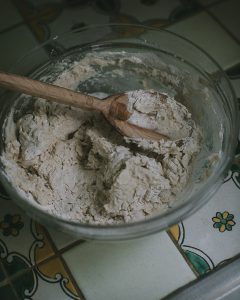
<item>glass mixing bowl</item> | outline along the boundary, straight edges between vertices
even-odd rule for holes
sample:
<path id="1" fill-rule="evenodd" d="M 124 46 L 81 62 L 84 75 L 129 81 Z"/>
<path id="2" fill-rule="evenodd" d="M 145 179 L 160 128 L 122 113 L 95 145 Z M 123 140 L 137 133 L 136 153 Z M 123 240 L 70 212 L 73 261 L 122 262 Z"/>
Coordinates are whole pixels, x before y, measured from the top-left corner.
<path id="1" fill-rule="evenodd" d="M 110 56 L 114 60 L 119 62 L 122 58 L 130 58 L 136 55 L 142 59 L 125 59 L 120 71 L 116 71 L 116 63 L 102 68 L 93 63 L 96 73 L 91 79 L 79 83 L 77 89 L 87 93 L 100 92 L 111 94 L 131 90 L 151 88 L 174 95 L 176 99 L 188 107 L 197 123 L 202 128 L 202 149 L 194 161 L 192 173 L 185 189 L 168 210 L 145 220 L 123 225 L 92 225 L 69 221 L 52 215 L 40 209 L 22 195 L 10 181 L 1 162 L 0 167 L 0 179 L 12 199 L 32 217 L 46 225 L 54 226 L 79 237 L 87 239 L 110 240 L 120 240 L 133 238 L 156 232 L 167 228 L 190 215 L 208 201 L 221 184 L 222 180 L 232 158 L 237 141 L 238 124 L 237 111 L 237 101 L 227 77 L 215 61 L 201 49 L 189 41 L 175 34 L 162 30 L 136 25 L 121 25 L 114 24 L 108 25 L 88 27 L 73 31 L 57 36 L 36 48 L 23 57 L 10 71 L 35 78 L 45 78 L 46 81 L 62 72 L 66 65 L 63 61 L 73 61 L 91 52 L 96 57 L 102 56 L 108 60 Z M 1 98 L 0 126 L 1 130 L 0 141 L 0 155 L 4 151 L 6 135 L 4 123 L 13 106 L 18 108 L 14 116 L 15 122 L 29 106 L 18 100 L 19 94 L 7 91 L 2 91 Z"/>

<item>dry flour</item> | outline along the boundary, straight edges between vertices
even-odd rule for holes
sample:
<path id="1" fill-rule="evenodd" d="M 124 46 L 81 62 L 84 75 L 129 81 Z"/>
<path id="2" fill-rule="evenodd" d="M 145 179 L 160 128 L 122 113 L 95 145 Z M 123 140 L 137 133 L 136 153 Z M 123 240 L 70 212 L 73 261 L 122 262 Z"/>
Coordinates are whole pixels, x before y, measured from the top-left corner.
<path id="1" fill-rule="evenodd" d="M 8 139 L 7 150 L 2 158 L 11 181 L 32 201 L 36 201 L 46 210 L 57 216 L 86 223 L 107 224 L 130 222 L 141 219 L 166 209 L 186 185 L 191 169 L 191 162 L 200 149 L 200 133 L 193 120 L 189 111 L 182 105 L 166 94 L 160 95 L 154 92 L 148 93 L 140 91 L 128 92 L 129 104 L 128 109 L 133 112 L 130 122 L 158 131 L 169 136 L 171 140 L 150 141 L 139 139 L 124 138 L 111 127 L 100 114 L 84 111 L 66 106 L 48 102 L 40 99 L 36 101 L 32 113 L 23 115 L 15 125 L 15 135 Z M 71 70 L 65 71 L 56 79 L 55 84 L 74 89 L 80 81 L 93 74 L 93 70 L 89 67 L 89 63 L 86 59 L 75 64 Z"/>

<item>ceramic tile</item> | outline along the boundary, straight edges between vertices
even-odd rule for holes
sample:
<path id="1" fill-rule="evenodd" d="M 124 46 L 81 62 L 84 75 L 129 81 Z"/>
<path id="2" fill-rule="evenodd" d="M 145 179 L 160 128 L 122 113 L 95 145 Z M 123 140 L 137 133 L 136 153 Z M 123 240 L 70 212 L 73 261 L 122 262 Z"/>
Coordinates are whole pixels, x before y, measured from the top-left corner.
<path id="1" fill-rule="evenodd" d="M 226 70 L 226 72 L 229 78 L 232 79 L 240 79 L 240 64 L 238 64 L 236 65 L 231 68 Z"/>
<path id="2" fill-rule="evenodd" d="M 19 255 L 15 254 L 14 255 L 10 255 L 5 259 L 4 257 L 2 260 L 3 265 L 7 274 L 9 277 L 14 276 L 17 274 L 22 274 L 26 272 L 30 267 L 30 265 L 25 262 L 22 256 L 21 258 Z"/>
<path id="3" fill-rule="evenodd" d="M 34 244 L 35 246 L 32 256 L 32 260 L 34 264 L 37 264 L 54 255 L 55 251 L 54 246 L 48 233 L 46 229 L 41 225 L 32 221 L 33 225 L 33 229 L 32 231 L 35 238 Z"/>
<path id="4" fill-rule="evenodd" d="M 35 9 L 41 7 L 41 6 L 45 6 L 49 4 L 56 4 L 60 5 L 64 3 L 62 2 L 67 2 L 69 1 L 62 0 L 29 0 L 26 2 L 28 2 L 30 6 L 34 7 Z M 22 0 L 23 2 L 26 0 Z M 71 0 L 70 1 L 68 2 L 72 2 L 71 1 Z"/>
<path id="5" fill-rule="evenodd" d="M 98 10 L 102 9 L 96 9 L 97 4 L 98 6 L 98 1 L 95 3 L 91 3 L 87 1 L 65 1 L 65 3 L 62 1 L 49 1 L 45 2 L 39 1 L 28 1 L 24 0 L 20 3 L 19 1 L 15 0 L 14 2 L 18 7 L 35 36 L 38 41 L 42 42 L 54 36 L 85 25 L 107 23 L 109 19 L 108 15 Z M 104 11 L 104 2 L 101 2 L 103 7 Z"/>
<path id="6" fill-rule="evenodd" d="M 60 257 L 56 257 L 44 263 L 39 265 L 37 268 L 37 272 L 40 277 L 47 283 L 55 283 L 55 286 L 61 288 L 65 295 L 69 295 L 78 299 L 79 290 L 72 278 L 71 275 L 65 265 L 65 263 Z"/>
<path id="7" fill-rule="evenodd" d="M 33 300 L 52 299 L 64 300 L 71 299 L 82 299 L 78 296 L 78 292 L 74 286 L 72 281 L 59 258 L 54 258 L 42 264 L 37 267 L 27 271 L 23 275 L 16 277 L 12 279 L 12 283 L 20 299 L 35 299 Z"/>
<path id="8" fill-rule="evenodd" d="M 17 294 L 20 299 L 25 299 L 25 295 L 26 297 L 27 295 L 31 297 L 32 295 L 32 290 L 37 286 L 36 281 L 35 283 L 36 277 L 34 271 L 35 270 L 30 270 L 19 276 L 15 277 L 12 281 L 12 283 Z"/>
<path id="9" fill-rule="evenodd" d="M 75 242 L 79 240 L 75 237 L 68 234 L 55 229 L 49 228 L 48 231 L 55 245 L 59 250 L 70 245 Z"/>
<path id="10" fill-rule="evenodd" d="M 16 61 L 37 45 L 37 43 L 34 37 L 31 32 L 27 27 L 23 25 L 16 28 L 10 31 L 4 33 L 0 35 L 1 54 L 0 63 L 0 69 L 7 71 L 16 64 Z M 22 65 L 22 72 L 29 69 L 29 65 Z M 38 54 L 41 56 L 46 56 L 45 52 L 43 51 Z M 39 57 L 40 61 L 41 57 Z"/>
<path id="11" fill-rule="evenodd" d="M 202 9 L 201 6 L 194 2 L 186 2 L 178 0 L 167 1 L 167 0 L 160 1 L 154 0 L 143 0 L 141 1 L 136 0 L 132 1 L 122 1 L 119 9 L 118 14 L 114 14 L 110 16 L 110 22 L 117 23 L 125 23 L 129 24 L 133 23 L 137 23 L 158 28 L 164 27 L 170 24 L 186 17 L 193 14 Z"/>
<path id="12" fill-rule="evenodd" d="M 1 260 L 9 276 L 17 273 L 21 273 L 25 271 L 33 265 L 40 262 L 53 255 L 54 255 L 54 250 L 45 229 L 39 224 L 34 222 L 19 208 L 10 200 L 0 199 L 1 210 L 0 213 L 0 244 Z"/>
<path id="13" fill-rule="evenodd" d="M 59 300 L 64 299 L 80 299 L 78 293 L 66 268 L 60 257 L 57 257 L 50 237 L 46 229 L 39 224 L 34 222 L 20 209 L 10 200 L 2 200 L 0 202 L 1 207 L 0 216 L 0 252 L 1 256 L 0 263 L 5 270 L 1 269 L 0 276 L 0 285 L 4 280 L 6 273 L 10 281 L 11 280 L 20 299 L 25 299 L 25 296 L 30 296 L 34 295 L 34 299 L 42 299 L 52 295 L 56 296 Z M 4 287 L 3 294 L 11 293 L 10 289 Z"/>
<path id="14" fill-rule="evenodd" d="M 19 253 L 24 256 L 28 256 L 29 249 L 32 244 L 34 240 L 31 230 L 32 225 L 31 223 L 31 219 L 27 217 L 23 211 L 19 208 L 11 201 L 4 200 L 0 199 L 1 210 L 0 213 L 0 237 L 2 245 L 1 244 L 2 251 L 7 257 L 7 254 L 15 251 Z"/>
<path id="15" fill-rule="evenodd" d="M 11 286 L 9 285 L 5 285 L 1 287 L 0 288 L 0 299 L 5 300 L 5 299 L 8 300 L 19 300 L 13 290 Z"/>
<path id="16" fill-rule="evenodd" d="M 6 192 L 1 183 L 0 184 L 0 198 L 9 199 L 9 197 Z"/>
<path id="17" fill-rule="evenodd" d="M 221 26 L 215 21 L 204 11 L 185 20 L 179 22 L 168 27 L 168 30 L 172 31 L 189 39 L 205 50 L 207 52 L 225 69 L 229 68 L 236 64 L 240 61 L 240 45 L 233 40 Z"/>
<path id="18" fill-rule="evenodd" d="M 5 280 L 6 276 L 5 271 L 4 273 L 3 267 L 0 261 L 0 285 L 2 281 L 3 282 Z"/>
<path id="19" fill-rule="evenodd" d="M 23 20 L 17 9 L 12 3 L 10 0 L 1 0 L 0 3 L 0 32 L 3 30 L 13 26 L 17 24 L 22 22 Z"/>
<path id="20" fill-rule="evenodd" d="M 207 7 L 211 5 L 213 5 L 220 2 L 226 1 L 228 0 L 196 0 L 197 2 L 205 7 Z"/>
<path id="21" fill-rule="evenodd" d="M 240 77 L 239 79 L 231 80 L 231 83 L 235 91 L 237 98 L 239 98 L 240 100 Z"/>
<path id="22" fill-rule="evenodd" d="M 195 279 L 195 276 L 167 234 L 164 232 L 133 241 L 113 243 L 87 242 L 68 251 L 63 256 L 79 286 L 88 300 L 97 299 L 113 299 L 117 300 L 132 299 L 158 299 L 166 295 L 175 289 Z"/>
<path id="23" fill-rule="evenodd" d="M 239 144 L 236 157 L 233 163 L 233 166 L 220 189 L 207 204 L 192 216 L 184 221 L 180 224 L 172 228 L 171 232 L 174 236 L 184 251 L 190 261 L 199 273 L 200 274 L 204 274 L 226 260 L 230 259 L 239 253 L 240 245 L 240 201 L 240 166 L 239 162 L 240 146 L 240 142 Z"/>
<path id="24" fill-rule="evenodd" d="M 197 11 L 200 7 L 193 2 L 189 3 L 184 3 L 179 0 L 174 0 L 170 1 L 164 0 L 160 2 L 155 0 L 111 1 L 65 1 L 64 5 L 61 1 L 28 1 L 24 0 L 21 2 L 14 0 L 14 1 L 29 26 L 34 33 L 38 41 L 42 42 L 53 36 L 58 35 L 71 29 L 79 28 L 83 26 L 92 24 L 115 23 L 141 23 L 150 26 L 161 27 L 171 22 Z M 57 45 L 58 49 L 61 49 L 62 45 Z"/>
<path id="25" fill-rule="evenodd" d="M 60 34 L 70 30 L 73 29 L 81 27 L 84 25 L 98 24 L 102 24 L 107 23 L 109 19 L 107 15 L 101 14 L 94 10 L 90 7 L 84 7 L 80 9 L 70 9 L 66 8 L 59 17 L 49 24 L 49 29 L 51 33 L 52 36 Z"/>
<path id="26" fill-rule="evenodd" d="M 120 7 L 119 12 L 120 16 L 125 16 L 127 22 L 127 18 L 129 18 L 129 21 L 134 21 L 134 18 L 140 22 L 146 21 L 150 22 L 150 20 L 168 20 L 168 18 L 170 18 L 171 13 L 173 13 L 181 6 L 181 2 L 178 0 L 174 0 L 170 1 L 166 0 L 160 1 L 150 1 L 146 0 L 141 1 L 137 0 L 134 0 L 130 1 L 122 1 Z"/>
<path id="27" fill-rule="evenodd" d="M 240 25 L 240 15 L 239 17 L 240 9 L 240 1 L 238 0 L 229 0 L 220 3 L 209 8 L 209 11 L 217 18 L 219 22 L 225 26 L 225 28 L 229 30 L 239 41 L 240 43 L 240 29 L 239 31 Z"/>
<path id="28" fill-rule="evenodd" d="M 33 286 L 33 289 L 31 290 L 33 297 L 32 299 L 36 300 L 49 299 L 68 300 L 73 299 L 78 300 L 82 299 L 78 296 L 76 296 L 66 291 L 65 293 L 65 284 L 64 280 L 60 280 L 56 274 L 56 278 L 54 283 L 54 281 L 47 281 L 44 279 L 40 277 L 38 277 L 37 282 L 37 286 L 35 290 Z M 20 278 L 18 282 L 14 282 L 17 286 L 19 295 L 24 295 L 28 294 L 23 290 L 23 286 L 24 282 L 22 282 L 22 278 Z M 23 299 L 25 298 L 20 298 Z"/>

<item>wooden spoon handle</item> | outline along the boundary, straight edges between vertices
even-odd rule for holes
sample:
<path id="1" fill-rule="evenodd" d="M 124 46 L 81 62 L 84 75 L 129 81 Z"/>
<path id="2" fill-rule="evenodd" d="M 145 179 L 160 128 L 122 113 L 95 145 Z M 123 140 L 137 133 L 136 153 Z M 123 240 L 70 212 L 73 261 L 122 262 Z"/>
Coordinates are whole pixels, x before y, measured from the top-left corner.
<path id="1" fill-rule="evenodd" d="M 95 97 L 79 93 L 68 89 L 53 85 L 45 83 L 22 76 L 6 73 L 0 71 L 0 86 L 12 90 L 19 91 L 25 94 L 40 97 L 52 101 L 85 109 L 90 110 L 98 110 L 104 113 L 108 111 L 110 102 L 106 101 L 102 101 Z"/>

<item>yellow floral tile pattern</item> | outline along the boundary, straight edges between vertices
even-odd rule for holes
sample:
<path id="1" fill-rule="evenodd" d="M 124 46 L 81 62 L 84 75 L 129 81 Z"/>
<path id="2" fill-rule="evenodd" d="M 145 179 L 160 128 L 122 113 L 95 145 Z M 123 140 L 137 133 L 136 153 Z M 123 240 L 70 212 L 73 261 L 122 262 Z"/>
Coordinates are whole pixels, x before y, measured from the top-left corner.
<path id="1" fill-rule="evenodd" d="M 17 207 L 11 200 L 0 199 L 0 204 L 1 208 L 0 215 L 0 297 L 1 300 L 4 294 L 5 299 L 11 299 L 11 293 L 18 295 L 19 299 L 35 299 L 35 296 L 46 294 L 46 300 L 49 296 L 49 292 L 53 289 L 49 288 L 54 285 L 54 297 L 59 294 L 58 300 L 73 299 L 79 300 L 84 298 L 73 278 L 61 255 L 57 249 L 47 230 L 41 225 L 35 222 L 25 215 L 23 211 Z M 8 286 L 10 281 L 12 289 Z"/>
<path id="2" fill-rule="evenodd" d="M 55 253 L 52 244 L 51 244 L 49 239 L 46 234 L 46 231 L 44 227 L 38 223 L 34 223 L 36 231 L 38 237 L 41 237 L 41 240 L 39 244 L 38 242 L 38 247 L 35 248 L 34 258 L 35 264 L 38 264 L 47 258 L 54 255 Z"/>
<path id="3" fill-rule="evenodd" d="M 57 258 L 53 258 L 47 262 L 39 265 L 37 267 L 39 274 L 44 280 L 50 283 L 55 283 L 60 282 L 62 281 L 61 285 L 65 292 L 70 295 L 74 296 L 78 298 L 78 294 L 76 289 L 72 282 L 66 269 L 62 261 L 59 257 L 55 257 Z"/>

